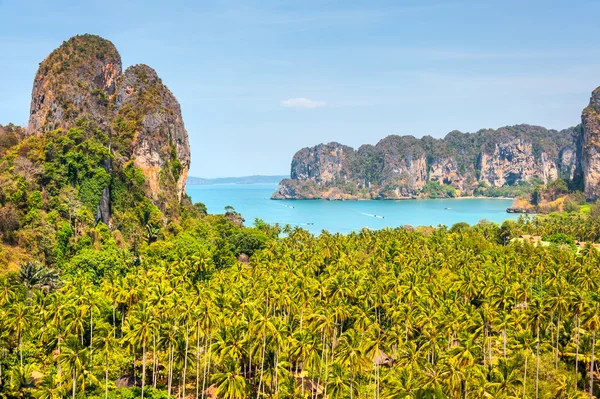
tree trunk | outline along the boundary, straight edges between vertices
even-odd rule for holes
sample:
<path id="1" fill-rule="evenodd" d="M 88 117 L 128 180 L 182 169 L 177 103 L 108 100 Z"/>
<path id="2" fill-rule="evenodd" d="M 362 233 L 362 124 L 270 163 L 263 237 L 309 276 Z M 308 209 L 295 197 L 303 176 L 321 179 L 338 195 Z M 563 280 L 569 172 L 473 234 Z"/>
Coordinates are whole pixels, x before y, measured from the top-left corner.
<path id="1" fill-rule="evenodd" d="M 592 399 L 593 397 L 593 393 L 594 373 L 594 360 L 595 352 L 596 334 L 596 330 L 593 331 L 592 348 L 591 358 L 590 369 L 590 381 L 589 394 L 589 398 Z"/>
<path id="2" fill-rule="evenodd" d="M 306 366 L 305 356 L 304 355 L 304 351 L 303 353 L 302 362 L 303 368 L 301 372 L 301 390 L 302 398 L 304 398 L 304 389 L 305 391 L 304 384 L 304 370 Z M 298 364 L 296 367 L 296 375 L 298 372 Z"/>
<path id="3" fill-rule="evenodd" d="M 90 343 L 89 347 L 90 353 L 90 363 L 93 364 L 93 311 L 94 310 L 90 309 Z"/>
<path id="4" fill-rule="evenodd" d="M 524 371 L 523 390 L 523 399 L 525 399 L 526 389 L 527 375 L 527 371 L 528 355 L 526 355 L 525 358 Z"/>
<path id="5" fill-rule="evenodd" d="M 109 367 L 108 354 L 105 359 L 105 399 L 108 399 L 108 381 Z"/>
<path id="6" fill-rule="evenodd" d="M 157 377 L 156 375 L 158 371 L 157 362 L 156 341 L 156 335 L 154 331 L 153 332 L 153 358 L 152 379 L 152 384 L 154 389 L 156 389 L 157 381 Z"/>
<path id="7" fill-rule="evenodd" d="M 22 334 L 23 333 L 19 332 L 19 347 L 20 365 L 22 369 L 23 367 L 23 361 L 22 344 Z"/>
<path id="8" fill-rule="evenodd" d="M 169 361 L 168 368 L 168 378 L 167 376 L 168 382 L 168 397 L 169 399 L 171 395 L 172 381 L 172 373 L 173 353 L 173 344 L 171 341 L 169 351 L 169 356 L 168 363 Z"/>
<path id="9" fill-rule="evenodd" d="M 198 320 L 197 325 L 197 338 L 196 345 L 197 343 L 196 350 L 196 399 L 200 398 L 199 397 L 199 385 L 200 387 L 199 380 L 200 373 L 199 366 L 200 344 L 200 323 Z"/>
<path id="10" fill-rule="evenodd" d="M 504 326 L 503 331 L 503 351 L 504 359 L 506 362 L 507 352 L 507 339 L 506 326 Z"/>
<path id="11" fill-rule="evenodd" d="M 321 336 L 322 341 L 321 360 L 321 361 L 324 359 L 325 353 L 325 336 L 323 332 Z M 319 364 L 319 368 L 318 373 L 319 371 L 317 382 L 317 387 L 319 386 L 321 382 L 322 372 L 321 362 L 320 361 Z"/>
<path id="12" fill-rule="evenodd" d="M 559 342 L 560 324 L 561 322 L 560 317 L 560 313 L 558 316 L 557 323 L 556 340 L 556 344 L 555 363 L 555 369 L 558 369 L 558 365 L 559 349 Z"/>
<path id="13" fill-rule="evenodd" d="M 72 399 L 75 399 L 76 391 L 76 369 L 77 368 L 73 367 L 73 372 L 72 379 L 73 377 L 72 388 Z"/>
<path id="14" fill-rule="evenodd" d="M 263 373 L 265 357 L 266 347 L 266 331 L 264 331 L 263 336 L 263 341 L 261 359 L 261 367 L 260 374 L 259 383 L 257 391 L 257 399 L 260 395 L 263 379 Z"/>
<path id="15" fill-rule="evenodd" d="M 143 399 L 144 397 L 144 393 L 146 377 L 146 344 L 144 340 L 142 351 L 143 349 L 142 369 L 142 377 L 141 394 L 141 398 Z"/>
<path id="16" fill-rule="evenodd" d="M 278 376 L 279 356 L 279 347 L 278 347 L 276 352 L 275 353 L 275 358 L 274 373 L 275 371 L 274 380 L 275 380 L 274 383 L 275 387 L 274 391 L 277 392 L 278 392 Z"/>
<path id="17" fill-rule="evenodd" d="M 60 357 L 61 353 L 61 338 L 60 331 L 59 329 L 57 336 L 57 350 L 58 354 L 57 359 L 61 358 Z M 62 367 L 59 361 L 57 360 L 57 373 L 58 381 L 61 381 Z M 60 386 L 63 384 L 59 382 L 58 385 Z"/>
<path id="18" fill-rule="evenodd" d="M 575 368 L 576 374 L 579 374 L 578 369 L 578 365 L 579 361 L 578 357 L 579 353 L 580 339 L 580 321 L 578 315 L 576 315 L 577 322 L 576 323 L 577 328 L 576 339 L 576 349 Z"/>
<path id="19" fill-rule="evenodd" d="M 327 398 L 328 384 L 327 385 L 328 373 L 328 369 L 329 361 L 327 352 L 328 346 L 326 346 L 325 359 L 325 365 L 324 384 L 324 398 Z"/>
<path id="20" fill-rule="evenodd" d="M 204 399 L 206 387 L 207 377 L 210 371 L 210 361 L 211 351 L 212 335 L 209 334 L 209 336 L 208 343 L 205 338 L 205 342 L 206 346 L 205 355 L 205 364 L 203 378 L 203 382 L 202 399 Z"/>
<path id="21" fill-rule="evenodd" d="M 535 382 L 536 399 L 540 398 L 539 397 L 539 363 L 540 365 L 539 358 L 540 343 L 539 340 L 539 320 L 536 327 L 536 336 L 537 340 L 536 345 L 536 384 Z"/>
<path id="22" fill-rule="evenodd" d="M 185 341 L 185 351 L 184 366 L 182 376 L 182 383 L 183 387 L 182 392 L 182 397 L 185 398 L 186 386 L 187 363 L 189 344 L 189 335 L 188 324 L 186 320 Z"/>
<path id="23" fill-rule="evenodd" d="M 486 354 L 487 350 L 486 348 L 487 336 L 487 325 L 484 325 L 484 338 L 482 344 L 483 361 L 483 365 L 485 369 L 486 368 L 487 362 L 487 358 Z"/>

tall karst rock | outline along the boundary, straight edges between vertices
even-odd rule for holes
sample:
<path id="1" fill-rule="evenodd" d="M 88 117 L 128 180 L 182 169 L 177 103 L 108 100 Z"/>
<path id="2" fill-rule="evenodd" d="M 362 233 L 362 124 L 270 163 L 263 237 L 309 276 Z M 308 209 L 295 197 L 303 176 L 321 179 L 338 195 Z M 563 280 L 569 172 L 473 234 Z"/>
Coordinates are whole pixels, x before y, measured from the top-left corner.
<path id="1" fill-rule="evenodd" d="M 168 198 L 175 189 L 179 200 L 185 192 L 185 188 L 190 162 L 190 151 L 187 132 L 184 126 L 179 103 L 175 97 L 162 82 L 155 71 L 146 65 L 137 65 L 128 68 L 119 81 L 115 102 L 115 110 L 118 121 L 134 125 L 135 133 L 132 144 L 132 154 L 135 165 L 143 171 L 154 199 Z"/>
<path id="2" fill-rule="evenodd" d="M 113 181 L 103 189 L 102 197 L 98 205 L 97 219 L 108 223 L 111 211 L 111 193 L 115 173 L 131 163 L 142 171 L 145 178 L 144 189 L 148 197 L 164 212 L 174 214 L 185 192 L 185 187 L 190 161 L 190 151 L 187 132 L 184 126 L 179 103 L 175 97 L 162 82 L 154 70 L 144 65 L 137 65 L 129 68 L 123 73 L 120 55 L 112 43 L 100 37 L 86 34 L 71 38 L 54 51 L 41 63 L 34 82 L 28 131 L 32 134 L 42 135 L 55 129 L 66 130 L 84 124 L 99 129 L 106 134 L 111 157 L 105 161 L 104 168 L 113 175 Z"/>
<path id="3" fill-rule="evenodd" d="M 582 122 L 583 130 L 581 139 L 579 144 L 579 148 L 581 155 L 581 162 L 580 166 L 583 177 L 585 195 L 587 199 L 594 200 L 600 198 L 600 87 L 593 91 L 589 105 L 584 110 L 582 114 Z"/>
<path id="4" fill-rule="evenodd" d="M 109 128 L 112 117 L 109 107 L 109 96 L 114 94 L 118 78 L 122 72 L 122 64 L 120 55 L 112 43 L 95 35 L 82 35 L 71 38 L 54 51 L 41 63 L 34 80 L 29 123 L 29 130 L 38 134 L 59 128 L 68 128 L 74 125 L 79 117 L 96 122 L 103 130 Z"/>

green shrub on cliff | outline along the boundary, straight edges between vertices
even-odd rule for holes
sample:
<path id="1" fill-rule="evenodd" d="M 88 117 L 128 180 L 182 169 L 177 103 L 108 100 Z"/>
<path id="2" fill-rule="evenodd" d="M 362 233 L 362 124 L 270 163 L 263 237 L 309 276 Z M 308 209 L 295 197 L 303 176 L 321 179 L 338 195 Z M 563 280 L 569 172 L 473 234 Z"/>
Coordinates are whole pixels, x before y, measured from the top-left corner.
<path id="1" fill-rule="evenodd" d="M 456 195 L 456 188 L 450 185 L 445 185 L 441 184 L 437 181 L 428 181 L 425 185 L 420 192 L 429 198 L 454 198 Z"/>

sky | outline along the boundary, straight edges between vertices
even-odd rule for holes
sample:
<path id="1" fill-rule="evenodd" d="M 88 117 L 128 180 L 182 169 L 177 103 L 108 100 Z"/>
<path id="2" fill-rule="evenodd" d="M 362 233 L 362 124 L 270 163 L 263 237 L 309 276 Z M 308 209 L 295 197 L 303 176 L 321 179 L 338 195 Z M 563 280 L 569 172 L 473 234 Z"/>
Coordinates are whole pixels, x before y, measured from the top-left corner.
<path id="1" fill-rule="evenodd" d="M 469 131 L 525 123 L 559 129 L 576 125 L 593 89 L 600 85 L 600 42 L 596 39 L 600 1 L 577 0 L 565 1 L 503 0 L 469 1 L 437 0 L 288 0 L 192 1 L 0 0 L 0 124 L 27 124 L 32 84 L 39 63 L 54 49 L 74 34 L 95 33 L 113 42 L 122 56 L 124 67 L 141 63 L 151 65 L 179 100 L 190 141 L 192 155 L 191 176 L 214 177 L 289 173 L 291 159 L 297 150 L 323 142 L 336 141 L 356 147 L 365 143 L 374 144 L 389 134 L 443 137 L 452 130 Z"/>

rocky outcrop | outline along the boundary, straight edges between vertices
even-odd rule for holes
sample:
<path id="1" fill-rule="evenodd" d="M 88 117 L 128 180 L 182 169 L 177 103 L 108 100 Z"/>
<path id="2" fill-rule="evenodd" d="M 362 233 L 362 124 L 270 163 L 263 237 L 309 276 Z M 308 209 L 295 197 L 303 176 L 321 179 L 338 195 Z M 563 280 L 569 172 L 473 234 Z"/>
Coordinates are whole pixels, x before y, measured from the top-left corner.
<path id="1" fill-rule="evenodd" d="M 122 64 L 120 55 L 112 43 L 97 36 L 83 35 L 71 38 L 54 51 L 41 63 L 34 80 L 29 122 L 29 132 L 40 133 L 60 128 L 68 128 L 74 125 L 79 117 L 94 121 L 102 128 L 106 129 L 110 126 L 111 116 L 108 105 L 109 97 L 115 92 L 117 80 L 122 72 Z"/>
<path id="2" fill-rule="evenodd" d="M 543 180 L 548 181 L 542 165 L 548 157 L 543 152 L 541 158 L 537 163 L 534 157 L 531 143 L 526 142 L 522 139 L 518 139 L 503 143 L 496 144 L 493 152 L 489 153 L 485 151 L 481 153 L 481 159 L 480 168 L 481 174 L 480 181 L 492 186 L 499 187 L 507 185 L 515 185 L 522 182 L 527 182 L 537 174 Z"/>
<path id="3" fill-rule="evenodd" d="M 584 110 L 582 114 L 582 139 L 580 144 L 581 160 L 581 170 L 584 183 L 584 190 L 586 198 L 593 200 L 600 198 L 600 86 L 592 94 L 589 105 Z"/>
<path id="4" fill-rule="evenodd" d="M 578 128 L 556 131 L 528 125 L 517 125 L 494 130 L 488 129 L 473 133 L 450 132 L 443 140 L 430 137 L 419 139 L 410 136 L 388 136 L 374 146 L 363 146 L 357 151 L 335 142 L 301 150 L 294 156 L 291 171 L 291 178 L 281 182 L 277 192 L 273 195 L 273 199 L 296 198 L 356 199 L 402 199 L 429 195 L 431 183 L 453 188 L 451 192 L 460 195 L 470 195 L 484 187 L 496 188 L 519 185 L 537 181 L 545 182 L 559 178 L 573 179 L 575 171 Z"/>
<path id="5" fill-rule="evenodd" d="M 464 177 L 458 172 L 458 165 L 454 157 L 441 157 L 433 160 L 429 167 L 429 173 L 428 180 L 437 182 L 441 184 L 451 185 L 462 191 L 464 184 Z"/>
<path id="6" fill-rule="evenodd" d="M 144 65 L 131 66 L 123 74 L 120 55 L 112 43 L 95 35 L 82 35 L 71 38 L 50 54 L 40 65 L 34 82 L 28 131 L 33 134 L 42 135 L 51 130 L 84 126 L 100 130 L 106 134 L 106 144 L 112 156 L 104 160 L 104 169 L 113 175 L 113 181 L 103 189 L 96 211 L 96 220 L 109 223 L 111 209 L 111 192 L 115 173 L 131 162 L 142 171 L 145 178 L 145 192 L 163 212 L 174 214 L 184 194 L 190 160 L 190 152 L 187 132 L 184 126 L 179 103 L 151 67 Z"/>
<path id="7" fill-rule="evenodd" d="M 137 65 L 127 69 L 119 81 L 115 102 L 115 110 L 118 120 L 135 124 L 135 133 L 132 144 L 132 155 L 135 165 L 143 171 L 150 189 L 151 196 L 156 199 L 166 196 L 175 191 L 179 200 L 185 192 L 185 187 L 190 161 L 190 151 L 187 132 L 184 126 L 179 103 L 175 97 L 162 82 L 155 71 L 146 65 Z M 161 172 L 163 178 L 161 187 Z"/>
<path id="8" fill-rule="evenodd" d="M 320 184 L 324 184 L 333 182 L 337 179 L 345 180 L 351 175 L 350 164 L 354 155 L 354 149 L 343 145 L 333 142 L 328 144 L 320 144 L 312 148 L 305 148 L 299 151 L 292 159 L 292 166 L 291 179 L 300 180 L 311 180 Z"/>
<path id="9" fill-rule="evenodd" d="M 403 136 L 387 136 L 375 146 L 376 151 L 380 153 L 383 160 L 381 185 L 394 188 L 386 194 L 381 197 L 396 197 L 400 198 L 412 196 L 417 190 L 422 189 L 427 181 L 428 169 L 426 159 L 426 152 L 420 144 L 420 141 L 411 136 Z"/>

